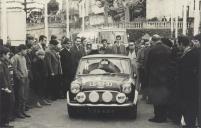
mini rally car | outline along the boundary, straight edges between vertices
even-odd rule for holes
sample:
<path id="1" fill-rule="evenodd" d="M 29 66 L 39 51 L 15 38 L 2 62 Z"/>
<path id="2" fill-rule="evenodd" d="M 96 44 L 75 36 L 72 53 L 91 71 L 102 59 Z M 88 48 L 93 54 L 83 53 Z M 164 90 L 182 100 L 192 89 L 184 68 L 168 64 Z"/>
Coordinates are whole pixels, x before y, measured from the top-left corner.
<path id="1" fill-rule="evenodd" d="M 93 112 L 105 113 L 116 112 L 123 112 L 127 116 L 134 118 L 136 118 L 137 114 L 137 101 L 138 93 L 136 90 L 135 84 L 133 76 L 133 70 L 131 64 L 131 62 L 129 58 L 125 56 L 115 55 L 103 55 L 91 55 L 83 57 L 80 61 L 77 71 L 75 79 L 70 85 L 70 89 L 67 93 L 67 105 L 69 117 L 74 117 L 82 113 Z"/>

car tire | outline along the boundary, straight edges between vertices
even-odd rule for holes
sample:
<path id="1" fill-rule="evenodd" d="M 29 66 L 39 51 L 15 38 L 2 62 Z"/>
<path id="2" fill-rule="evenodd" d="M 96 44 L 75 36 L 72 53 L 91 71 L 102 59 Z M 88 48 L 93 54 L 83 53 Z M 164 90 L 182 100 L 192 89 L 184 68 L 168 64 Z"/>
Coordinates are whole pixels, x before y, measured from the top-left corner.
<path id="1" fill-rule="evenodd" d="M 77 116 L 77 112 L 76 108 L 75 108 L 71 106 L 67 105 L 68 115 L 70 118 L 76 118 Z"/>
<path id="2" fill-rule="evenodd" d="M 137 117 L 137 105 L 133 105 L 135 106 L 130 107 L 128 111 L 127 110 L 128 114 L 128 117 L 131 119 L 136 119 Z"/>

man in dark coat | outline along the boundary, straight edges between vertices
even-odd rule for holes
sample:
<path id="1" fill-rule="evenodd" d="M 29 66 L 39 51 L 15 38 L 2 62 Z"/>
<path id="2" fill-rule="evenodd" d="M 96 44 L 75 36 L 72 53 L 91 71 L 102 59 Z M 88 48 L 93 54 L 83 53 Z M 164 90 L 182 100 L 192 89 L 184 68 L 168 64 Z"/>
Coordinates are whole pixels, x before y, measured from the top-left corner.
<path id="1" fill-rule="evenodd" d="M 82 44 L 81 43 L 81 38 L 80 37 L 76 37 L 74 45 L 72 46 L 70 50 L 72 54 L 73 60 L 73 71 L 74 75 L 75 75 L 79 62 L 82 57 L 86 55 L 86 54 L 85 50 Z"/>
<path id="2" fill-rule="evenodd" d="M 11 93 L 13 93 L 11 89 L 11 78 L 9 68 L 9 54 L 10 50 L 7 48 L 3 46 L 0 46 L 0 126 L 1 128 L 6 127 L 11 128 L 14 126 L 10 126 L 9 123 L 9 119 L 11 103 Z"/>
<path id="3" fill-rule="evenodd" d="M 61 66 L 62 68 L 63 73 L 62 78 L 63 82 L 62 87 L 63 85 L 63 95 L 65 96 L 67 90 L 69 90 L 70 84 L 72 82 L 73 78 L 73 65 L 72 61 L 73 61 L 72 55 L 70 50 L 71 46 L 70 41 L 69 43 L 69 39 L 65 39 L 62 43 L 62 48 L 63 48 L 61 52 L 60 53 Z"/>
<path id="4" fill-rule="evenodd" d="M 199 60 L 200 54 L 200 49 L 198 48 L 191 48 L 190 45 L 190 41 L 188 37 L 180 37 L 179 40 L 179 42 L 184 50 L 184 51 L 179 63 L 179 87 L 180 89 L 178 93 L 180 98 L 182 114 L 184 118 L 185 123 L 187 128 L 194 128 L 196 124 L 196 119 L 198 116 L 198 100 L 199 92 L 198 94 L 199 86 L 199 70 L 200 64 Z"/>
<path id="5" fill-rule="evenodd" d="M 169 70 L 171 59 L 170 60 L 171 52 L 170 48 L 165 45 L 161 43 L 161 38 L 159 35 L 155 35 L 152 37 L 152 41 L 153 45 L 150 50 L 148 56 L 145 69 L 148 77 L 146 78 L 148 78 L 147 83 L 148 81 L 148 95 L 152 104 L 154 105 L 154 114 L 155 114 L 154 118 L 149 119 L 149 121 L 158 123 L 165 122 L 167 118 L 167 105 L 169 94 L 169 88 L 170 84 L 169 80 L 170 74 Z"/>
<path id="6" fill-rule="evenodd" d="M 55 99 L 59 98 L 60 94 L 60 76 L 62 73 L 61 65 L 60 61 L 59 50 L 58 46 L 57 46 L 59 42 L 56 40 L 51 40 L 49 44 L 49 48 L 46 51 L 45 57 L 45 61 L 47 68 L 48 79 L 48 83 L 47 83 L 49 86 L 49 97 L 53 100 L 57 100 Z"/>

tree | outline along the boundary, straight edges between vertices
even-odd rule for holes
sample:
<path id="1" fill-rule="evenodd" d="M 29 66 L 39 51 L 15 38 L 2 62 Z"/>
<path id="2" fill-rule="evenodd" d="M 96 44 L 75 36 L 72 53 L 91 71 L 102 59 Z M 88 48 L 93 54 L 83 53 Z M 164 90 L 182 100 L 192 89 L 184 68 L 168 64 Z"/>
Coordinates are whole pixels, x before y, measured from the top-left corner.
<path id="1" fill-rule="evenodd" d="M 59 3 L 55 0 L 50 0 L 50 2 L 48 4 L 48 14 L 53 14 L 54 15 L 58 12 L 59 8 Z"/>

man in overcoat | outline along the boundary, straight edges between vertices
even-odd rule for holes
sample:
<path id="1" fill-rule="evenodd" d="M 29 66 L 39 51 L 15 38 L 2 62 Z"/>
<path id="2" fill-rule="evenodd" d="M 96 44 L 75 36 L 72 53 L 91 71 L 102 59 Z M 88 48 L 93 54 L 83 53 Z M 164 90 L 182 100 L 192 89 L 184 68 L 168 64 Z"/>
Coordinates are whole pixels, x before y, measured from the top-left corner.
<path id="1" fill-rule="evenodd" d="M 198 109 L 199 85 L 199 79 L 200 55 L 200 50 L 201 49 L 197 48 L 190 47 L 190 42 L 189 38 L 184 36 L 179 38 L 179 42 L 182 47 L 184 51 L 182 56 L 179 62 L 179 88 L 178 92 L 180 100 L 181 109 L 184 119 L 187 128 L 194 128 L 196 124 L 196 120 L 198 116 Z"/>
<path id="2" fill-rule="evenodd" d="M 70 41 L 67 39 L 65 39 L 62 43 L 62 48 L 63 48 L 60 53 L 61 67 L 62 67 L 63 75 L 62 74 L 63 86 L 62 84 L 63 88 L 63 95 L 65 95 L 67 90 L 69 90 L 70 84 L 72 82 L 73 78 L 73 64 L 72 60 L 73 62 L 72 54 L 70 50 L 71 46 Z"/>
<path id="3" fill-rule="evenodd" d="M 47 82 L 49 86 L 48 91 L 49 89 L 49 97 L 53 100 L 54 100 L 58 99 L 60 95 L 60 90 L 61 92 L 60 87 L 61 87 L 60 82 L 60 75 L 62 74 L 62 70 L 60 61 L 59 50 L 58 46 L 56 46 L 60 43 L 56 40 L 50 40 L 50 42 L 47 50 L 46 51 L 45 57 L 45 61 L 47 68 L 48 80 Z"/>
<path id="4" fill-rule="evenodd" d="M 165 45 L 161 42 L 161 37 L 158 35 L 154 35 L 152 38 L 152 42 L 153 46 L 149 49 L 151 50 L 149 51 L 145 69 L 147 74 L 148 94 L 149 97 L 151 102 L 154 106 L 154 112 L 155 116 L 153 118 L 149 119 L 149 121 L 158 123 L 165 122 L 167 118 L 167 105 L 170 92 L 169 91 L 170 81 L 169 79 L 171 74 L 169 71 L 170 64 L 171 60 L 171 52 L 170 48 Z"/>

